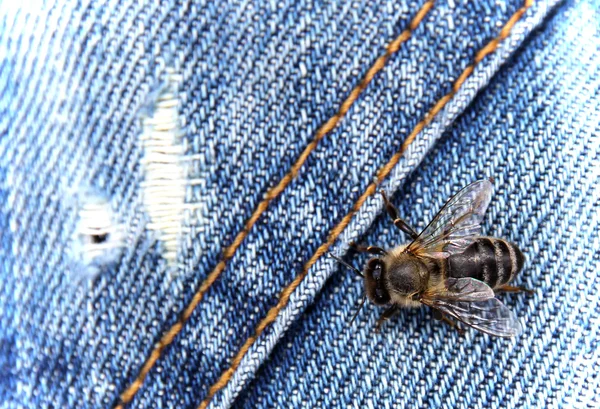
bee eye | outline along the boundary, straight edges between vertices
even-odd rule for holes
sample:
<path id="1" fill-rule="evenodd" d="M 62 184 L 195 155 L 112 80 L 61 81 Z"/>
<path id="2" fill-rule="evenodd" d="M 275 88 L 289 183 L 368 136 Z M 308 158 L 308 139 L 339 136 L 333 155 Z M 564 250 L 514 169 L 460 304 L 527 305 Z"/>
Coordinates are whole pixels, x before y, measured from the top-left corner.
<path id="1" fill-rule="evenodd" d="M 384 293 L 382 289 L 380 288 L 376 288 L 375 293 L 376 297 L 379 299 L 383 299 L 384 297 Z"/>
<path id="2" fill-rule="evenodd" d="M 377 281 L 379 281 L 381 277 L 381 270 L 382 270 L 380 265 L 378 264 L 377 264 L 374 269 L 373 273 L 372 274 L 373 278 Z"/>

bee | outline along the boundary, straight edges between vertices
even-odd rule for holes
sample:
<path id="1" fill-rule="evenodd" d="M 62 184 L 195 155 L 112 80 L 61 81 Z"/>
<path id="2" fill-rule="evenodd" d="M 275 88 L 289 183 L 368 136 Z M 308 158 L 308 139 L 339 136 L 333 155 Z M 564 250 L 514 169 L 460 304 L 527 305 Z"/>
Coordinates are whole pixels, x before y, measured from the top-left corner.
<path id="1" fill-rule="evenodd" d="M 465 187 L 449 200 L 419 235 L 398 215 L 398 211 L 381 191 L 385 207 L 395 226 L 412 237 L 410 243 L 388 250 L 375 246 L 352 245 L 356 250 L 376 255 L 367 262 L 363 273 L 335 256 L 331 256 L 356 272 L 363 278 L 366 297 L 362 300 L 356 316 L 364 304 L 367 297 L 378 306 L 389 306 L 377 322 L 377 328 L 403 307 L 419 307 L 423 305 L 433 308 L 434 318 L 446 321 L 462 332 L 454 320 L 487 334 L 502 337 L 512 337 L 521 333 L 522 329 L 517 317 L 495 295 L 495 291 L 520 292 L 526 289 L 509 285 L 523 267 L 525 257 L 516 245 L 503 239 L 481 235 L 481 224 L 493 192 L 492 180 L 477 181 Z"/>

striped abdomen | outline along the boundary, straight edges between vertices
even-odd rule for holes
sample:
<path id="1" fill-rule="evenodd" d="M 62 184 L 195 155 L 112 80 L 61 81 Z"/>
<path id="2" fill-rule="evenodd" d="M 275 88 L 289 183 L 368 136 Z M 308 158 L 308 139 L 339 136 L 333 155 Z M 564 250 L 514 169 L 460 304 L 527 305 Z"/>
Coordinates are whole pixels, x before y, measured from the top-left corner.
<path id="1" fill-rule="evenodd" d="M 511 243 L 501 239 L 490 237 L 478 237 L 464 252 L 450 256 L 447 260 L 446 266 L 446 276 L 456 278 L 471 277 L 484 282 L 493 288 L 501 286 L 511 281 L 522 268 L 524 263 L 524 256 L 517 246 Z"/>

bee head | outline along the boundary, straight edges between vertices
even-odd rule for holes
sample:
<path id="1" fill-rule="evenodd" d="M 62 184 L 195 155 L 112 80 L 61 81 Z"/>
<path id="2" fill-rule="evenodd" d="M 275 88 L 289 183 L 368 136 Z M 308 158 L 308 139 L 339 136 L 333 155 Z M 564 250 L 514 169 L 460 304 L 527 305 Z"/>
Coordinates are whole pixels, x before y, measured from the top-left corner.
<path id="1" fill-rule="evenodd" d="M 378 305 L 382 305 L 387 304 L 390 300 L 390 295 L 385 285 L 386 265 L 380 258 L 371 258 L 368 262 L 364 272 L 364 284 L 367 295 L 372 302 Z"/>

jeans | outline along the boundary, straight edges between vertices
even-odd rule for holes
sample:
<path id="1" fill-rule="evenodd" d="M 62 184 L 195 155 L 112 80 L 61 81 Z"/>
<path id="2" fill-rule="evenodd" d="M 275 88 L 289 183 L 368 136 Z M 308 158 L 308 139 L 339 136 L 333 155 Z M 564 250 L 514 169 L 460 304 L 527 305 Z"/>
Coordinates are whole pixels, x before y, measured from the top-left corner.
<path id="1" fill-rule="evenodd" d="M 59 2 L 1 6 L 0 131 L 0 401 L 3 407 L 387 407 L 598 407 L 598 350 L 600 121 L 598 5 L 594 1 L 418 2 L 361 1 L 317 3 L 300 0 L 271 3 L 234 0 L 226 2 L 108 2 L 101 4 Z M 510 239 L 523 250 L 528 260 L 517 282 L 535 293 L 498 296 L 517 314 L 525 330 L 518 339 L 496 339 L 470 330 L 463 336 L 433 319 L 426 308 L 404 310 L 374 331 L 381 309 L 367 305 L 350 324 L 364 290 L 361 281 L 325 254 L 328 250 L 360 268 L 367 257 L 347 253 L 349 241 L 393 247 L 407 240 L 383 213 L 378 189 L 384 189 L 405 218 L 421 231 L 452 194 L 473 180 L 494 176 L 496 189 L 483 226 L 484 234 Z"/>

